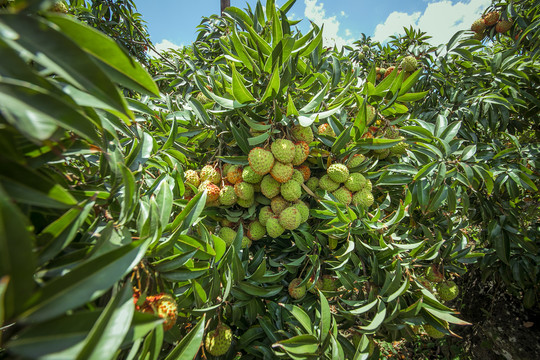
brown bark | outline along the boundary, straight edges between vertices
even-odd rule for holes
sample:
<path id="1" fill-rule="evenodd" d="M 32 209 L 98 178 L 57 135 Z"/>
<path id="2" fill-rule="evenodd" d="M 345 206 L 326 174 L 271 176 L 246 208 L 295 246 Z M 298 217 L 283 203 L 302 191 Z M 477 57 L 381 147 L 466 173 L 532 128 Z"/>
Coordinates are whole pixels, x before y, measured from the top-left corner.
<path id="1" fill-rule="evenodd" d="M 230 7 L 230 0 L 220 0 L 221 4 L 221 11 L 223 14 L 224 9 L 228 7 Z"/>

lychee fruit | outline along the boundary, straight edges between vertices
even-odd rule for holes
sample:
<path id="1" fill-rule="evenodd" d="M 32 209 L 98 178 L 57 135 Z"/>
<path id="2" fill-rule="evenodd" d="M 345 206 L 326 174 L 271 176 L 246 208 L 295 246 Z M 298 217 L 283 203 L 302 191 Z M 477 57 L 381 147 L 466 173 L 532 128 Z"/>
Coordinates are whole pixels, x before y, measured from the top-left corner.
<path id="1" fill-rule="evenodd" d="M 293 165 L 299 165 L 303 163 L 307 158 L 310 152 L 309 145 L 304 141 L 299 141 L 294 144 L 295 152 L 294 151 L 294 156 L 292 160 Z"/>
<path id="2" fill-rule="evenodd" d="M 234 190 L 239 199 L 246 200 L 252 199 L 254 196 L 254 189 L 252 184 L 243 181 L 234 185 Z"/>
<path id="3" fill-rule="evenodd" d="M 279 222 L 282 227 L 288 230 L 293 230 L 297 228 L 301 224 L 302 220 L 302 216 L 297 208 L 291 206 L 283 210 L 279 215 Z"/>
<path id="4" fill-rule="evenodd" d="M 256 173 L 250 166 L 246 166 L 243 170 L 242 173 L 242 177 L 243 181 L 248 182 L 246 183 L 256 184 L 262 181 L 263 177 L 263 176 Z"/>
<path id="5" fill-rule="evenodd" d="M 477 33 L 481 33 L 485 30 L 486 26 L 485 22 L 483 18 L 481 18 L 474 21 L 471 26 L 471 30 Z"/>
<path id="6" fill-rule="evenodd" d="M 501 14 L 497 11 L 492 11 L 484 16 L 483 18 L 486 25 L 487 26 L 491 26 L 496 24 L 499 19 L 500 15 Z"/>
<path id="7" fill-rule="evenodd" d="M 366 181 L 365 177 L 362 174 L 358 173 L 352 173 L 344 184 L 347 189 L 353 192 L 359 191 L 360 190 L 365 187 Z"/>
<path id="8" fill-rule="evenodd" d="M 292 164 L 290 163 L 286 164 L 276 161 L 273 167 L 272 168 L 270 173 L 273 178 L 280 183 L 284 183 L 290 180 L 292 176 L 294 169 Z"/>
<path id="9" fill-rule="evenodd" d="M 496 25 L 496 27 L 495 28 L 498 33 L 505 33 L 510 30 L 513 24 L 513 22 L 508 20 L 500 20 Z"/>
<path id="10" fill-rule="evenodd" d="M 418 64 L 416 58 L 413 56 L 406 56 L 402 61 L 401 63 L 401 67 L 404 71 L 411 72 L 415 71 L 417 68 Z"/>
<path id="11" fill-rule="evenodd" d="M 356 154 L 349 158 L 349 159 L 347 163 L 347 166 L 349 169 L 354 168 L 362 164 L 365 160 L 365 156 L 362 154 Z"/>
<path id="12" fill-rule="evenodd" d="M 271 175 L 266 175 L 262 180 L 260 186 L 261 191 L 264 196 L 270 199 L 274 198 L 276 196 L 280 193 L 280 183 L 275 180 Z"/>
<path id="13" fill-rule="evenodd" d="M 295 154 L 295 146 L 290 140 L 284 139 L 278 139 L 271 144 L 271 150 L 273 155 L 276 160 L 282 163 L 291 163 L 294 158 Z"/>
<path id="14" fill-rule="evenodd" d="M 248 159 L 250 167 L 252 168 L 254 172 L 260 175 L 264 175 L 270 172 L 274 164 L 274 157 L 271 152 L 259 147 L 258 147 L 251 150 L 248 155 Z"/>
<path id="15" fill-rule="evenodd" d="M 331 127 L 330 125 L 325 123 L 326 124 L 321 124 L 318 128 L 318 134 L 321 135 L 325 135 L 334 137 L 336 136 L 334 131 Z"/>
<path id="16" fill-rule="evenodd" d="M 308 180 L 309 179 L 311 175 L 311 171 L 309 167 L 306 165 L 301 165 L 296 167 L 296 169 L 302 173 L 303 179 L 304 182 Z"/>
<path id="17" fill-rule="evenodd" d="M 219 196 L 219 200 L 220 204 L 227 206 L 233 205 L 235 204 L 237 200 L 237 196 L 233 187 L 229 185 L 224 185 L 220 191 Z"/>
<path id="18" fill-rule="evenodd" d="M 248 230 L 247 235 L 250 239 L 255 241 L 260 239 L 266 235 L 266 229 L 264 225 L 260 222 L 256 220 L 256 221 L 251 222 L 248 227 Z"/>
<path id="19" fill-rule="evenodd" d="M 264 226 L 266 226 L 266 223 L 269 218 L 274 216 L 274 214 L 270 206 L 265 206 L 260 209 L 258 219 L 260 223 Z"/>
<path id="20" fill-rule="evenodd" d="M 341 187 L 332 193 L 338 202 L 345 205 L 349 205 L 352 201 L 352 194 L 347 188 L 343 187 Z"/>
<path id="21" fill-rule="evenodd" d="M 299 278 L 295 278 L 289 283 L 288 290 L 290 296 L 294 299 L 299 299 L 303 298 L 306 294 L 306 286 L 304 285 L 300 285 L 302 281 L 303 280 Z"/>
<path id="22" fill-rule="evenodd" d="M 311 177 L 307 180 L 306 185 L 312 192 L 315 192 L 316 190 L 319 186 L 319 179 L 315 177 Z"/>
<path id="23" fill-rule="evenodd" d="M 294 201 L 300 198 L 301 194 L 301 188 L 300 184 L 296 181 L 295 180 L 291 180 L 281 185 L 281 194 L 284 199 L 288 201 Z"/>
<path id="24" fill-rule="evenodd" d="M 273 212 L 275 215 L 279 215 L 282 211 L 288 207 L 289 207 L 289 203 L 281 196 L 275 196 L 271 201 L 271 208 Z"/>
<path id="25" fill-rule="evenodd" d="M 339 183 L 335 182 L 327 175 L 323 175 L 320 179 L 318 184 L 320 188 L 326 191 L 330 192 L 334 191 L 339 187 Z"/>
<path id="26" fill-rule="evenodd" d="M 280 225 L 279 220 L 280 219 L 276 216 L 269 218 L 266 223 L 266 227 L 267 233 L 270 237 L 275 238 L 279 237 L 286 230 Z"/>
<path id="27" fill-rule="evenodd" d="M 449 281 L 444 282 L 440 283 L 436 286 L 437 291 L 441 300 L 446 301 L 450 301 L 456 298 L 459 294 L 459 288 L 454 281 L 449 280 Z"/>
<path id="28" fill-rule="evenodd" d="M 301 184 L 304 182 L 304 178 L 302 174 L 299 170 L 295 169 L 294 168 L 293 174 L 290 181 L 295 181 Z"/>
<path id="29" fill-rule="evenodd" d="M 342 183 L 346 182 L 349 176 L 349 171 L 346 165 L 338 163 L 337 163 L 330 165 L 327 170 L 327 173 L 331 180 L 337 183 Z"/>
<path id="30" fill-rule="evenodd" d="M 202 182 L 199 186 L 198 190 L 201 192 L 206 190 L 207 192 L 207 198 L 206 203 L 208 204 L 214 202 L 218 200 L 220 195 L 220 188 L 208 180 Z"/>
<path id="31" fill-rule="evenodd" d="M 393 72 L 395 68 L 394 66 L 391 66 L 387 68 L 385 73 L 384 74 L 385 79 L 388 76 Z"/>
<path id="32" fill-rule="evenodd" d="M 199 176 L 196 171 L 192 170 L 186 170 L 184 173 L 185 181 L 189 183 L 195 187 L 198 187 L 200 184 L 200 180 Z"/>
<path id="33" fill-rule="evenodd" d="M 237 200 L 237 204 L 242 207 L 245 208 L 249 208 L 255 204 L 255 198 L 253 197 L 249 199 L 244 199 L 238 198 Z"/>
<path id="34" fill-rule="evenodd" d="M 163 330 L 166 331 L 170 330 L 176 322 L 177 318 L 177 306 L 175 300 L 169 295 L 164 294 L 164 295 L 160 297 L 156 304 L 154 306 L 156 310 L 157 315 L 165 320 L 163 324 Z"/>
<path id="35" fill-rule="evenodd" d="M 313 134 L 311 127 L 304 127 L 300 125 L 296 125 L 291 128 L 291 133 L 294 139 L 298 141 L 303 141 L 309 144 L 309 143 L 313 142 L 314 137 Z"/>
<path id="36" fill-rule="evenodd" d="M 207 180 L 217 185 L 221 182 L 221 176 L 217 169 L 215 168 L 211 165 L 205 165 L 201 170 L 199 175 L 201 183 L 202 182 L 207 181 Z"/>
<path id="37" fill-rule="evenodd" d="M 205 339 L 205 347 L 208 352 L 209 353 L 214 356 L 220 356 L 225 354 L 229 349 L 231 345 L 232 341 L 232 332 L 229 326 L 223 324 L 219 324 L 215 329 L 208 332 Z"/>
<path id="38" fill-rule="evenodd" d="M 226 244 L 230 246 L 232 244 L 236 237 L 237 233 L 236 231 L 229 227 L 222 227 L 219 232 L 218 235 Z"/>
<path id="39" fill-rule="evenodd" d="M 238 165 L 234 165 L 229 168 L 227 173 L 226 174 L 227 181 L 228 181 L 232 184 L 236 184 L 242 181 L 242 167 Z"/>
<path id="40" fill-rule="evenodd" d="M 301 223 L 302 223 L 306 222 L 309 218 L 309 208 L 303 201 L 299 200 L 292 206 L 294 207 L 298 210 L 301 216 Z"/>
<path id="41" fill-rule="evenodd" d="M 361 205 L 359 206 L 367 207 L 371 206 L 374 202 L 374 198 L 371 192 L 366 189 L 362 189 L 353 195 L 352 203 L 356 205 Z"/>

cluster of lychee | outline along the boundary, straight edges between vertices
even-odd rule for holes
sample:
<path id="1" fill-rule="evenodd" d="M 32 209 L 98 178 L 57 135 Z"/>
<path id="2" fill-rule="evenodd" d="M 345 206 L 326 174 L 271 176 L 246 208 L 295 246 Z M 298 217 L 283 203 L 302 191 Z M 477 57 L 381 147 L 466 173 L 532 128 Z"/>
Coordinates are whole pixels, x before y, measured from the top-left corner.
<path id="1" fill-rule="evenodd" d="M 382 148 L 373 150 L 373 156 L 374 156 L 381 160 L 386 158 L 390 156 L 400 156 L 406 153 L 407 145 L 403 140 L 406 140 L 401 135 L 400 137 L 399 130 L 391 126 L 385 130 L 384 135 L 384 139 L 397 139 L 402 140 L 391 147 Z"/>
<path id="2" fill-rule="evenodd" d="M 139 290 L 135 289 L 133 295 L 133 300 L 135 304 L 135 309 L 140 312 L 154 314 L 164 319 L 163 327 L 164 331 L 170 330 L 176 323 L 178 313 L 177 310 L 177 305 L 174 299 L 171 295 L 163 293 L 147 296 L 144 300 L 140 299 L 141 294 Z"/>
<path id="3" fill-rule="evenodd" d="M 314 278 L 309 279 L 302 285 L 303 279 L 301 278 L 296 278 L 292 280 L 289 284 L 288 289 L 289 295 L 294 299 L 300 299 L 304 297 L 308 289 L 311 293 L 316 294 L 316 290 L 327 291 L 336 291 L 338 287 L 337 284 L 337 280 L 333 277 L 329 275 L 323 275 L 323 276 L 318 278 L 318 279 L 315 283 L 313 282 Z"/>
<path id="4" fill-rule="evenodd" d="M 413 72 L 417 70 L 418 66 L 418 61 L 414 56 L 410 55 L 403 58 L 398 67 L 398 75 L 401 71 L 405 71 L 404 77 L 405 79 L 409 77 Z M 385 78 L 391 74 L 395 69 L 397 65 L 392 65 L 386 68 L 382 67 L 376 67 L 376 77 L 378 81 L 382 78 Z"/>
<path id="5" fill-rule="evenodd" d="M 501 19 L 500 12 L 496 11 L 493 11 L 486 14 L 481 18 L 474 21 L 471 26 L 471 30 L 475 32 L 474 38 L 478 40 L 482 40 L 486 34 L 491 28 L 495 27 L 495 31 L 499 33 L 506 33 L 511 29 L 513 25 L 513 21 L 509 19 Z"/>

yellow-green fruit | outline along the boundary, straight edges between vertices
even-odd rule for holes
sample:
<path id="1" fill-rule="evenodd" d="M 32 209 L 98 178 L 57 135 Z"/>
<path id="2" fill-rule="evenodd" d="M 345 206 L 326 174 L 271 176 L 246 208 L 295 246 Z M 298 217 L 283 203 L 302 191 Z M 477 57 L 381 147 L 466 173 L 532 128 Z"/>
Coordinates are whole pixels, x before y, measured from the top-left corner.
<path id="1" fill-rule="evenodd" d="M 354 168 L 360 165 L 365 161 L 365 156 L 362 154 L 354 154 L 348 161 L 347 166 L 349 169 Z"/>
<path id="2" fill-rule="evenodd" d="M 395 127 L 391 126 L 392 127 L 388 127 L 385 132 L 385 137 L 389 139 L 396 139 L 400 138 L 399 130 Z M 402 139 L 404 139 L 403 137 Z"/>
<path id="3" fill-rule="evenodd" d="M 280 183 L 275 180 L 271 175 L 266 175 L 262 180 L 260 186 L 261 191 L 266 198 L 271 199 L 278 195 L 280 192 Z"/>
<path id="4" fill-rule="evenodd" d="M 260 175 L 265 175 L 270 172 L 274 164 L 274 157 L 272 153 L 262 148 L 258 147 L 251 150 L 248 155 L 248 159 L 250 167 L 252 168 L 254 172 Z"/>
<path id="5" fill-rule="evenodd" d="M 318 134 L 321 135 L 325 135 L 335 137 L 335 133 L 334 131 L 329 124 L 321 124 L 318 128 Z"/>
<path id="6" fill-rule="evenodd" d="M 291 133 L 295 140 L 300 141 L 304 141 L 309 144 L 309 143 L 313 142 L 314 137 L 313 134 L 311 127 L 304 127 L 300 125 L 296 125 L 291 128 Z"/>
<path id="7" fill-rule="evenodd" d="M 260 222 L 258 221 L 254 221 L 250 223 L 248 227 L 248 231 L 247 235 L 250 239 L 255 241 L 260 239 L 266 235 L 266 229 L 264 225 Z"/>
<path id="8" fill-rule="evenodd" d="M 477 40 L 482 41 L 484 39 L 485 35 L 483 32 L 478 32 L 474 34 L 473 38 Z"/>
<path id="9" fill-rule="evenodd" d="M 300 141 L 295 143 L 294 148 L 295 146 L 295 151 L 294 156 L 292 162 L 294 166 L 299 165 L 303 163 L 307 158 L 309 154 L 310 151 L 309 146 L 306 141 Z"/>
<path id="10" fill-rule="evenodd" d="M 302 174 L 299 170 L 295 169 L 294 169 L 292 177 L 290 181 L 295 181 L 301 184 L 304 182 L 304 178 Z"/>
<path id="11" fill-rule="evenodd" d="M 235 184 L 234 188 L 235 192 L 239 199 L 246 200 L 252 199 L 254 196 L 254 188 L 252 184 L 242 181 L 242 182 Z"/>
<path id="12" fill-rule="evenodd" d="M 244 199 L 238 198 L 237 200 L 237 204 L 242 207 L 247 208 L 249 208 L 255 204 L 255 198 L 253 197 L 249 199 Z"/>
<path id="13" fill-rule="evenodd" d="M 241 248 L 249 248 L 251 246 L 252 242 L 247 236 L 243 236 L 241 244 Z"/>
<path id="14" fill-rule="evenodd" d="M 345 205 L 349 205 L 352 201 L 352 194 L 347 188 L 343 187 L 341 187 L 332 193 L 338 202 Z"/>
<path id="15" fill-rule="evenodd" d="M 368 179 L 366 179 L 366 181 L 365 185 L 363 189 L 369 192 L 372 192 L 372 182 Z"/>
<path id="16" fill-rule="evenodd" d="M 212 203 L 218 200 L 219 198 L 220 192 L 220 188 L 207 179 L 206 181 L 204 181 L 199 185 L 198 190 L 201 192 L 206 190 L 207 194 L 207 198 L 206 202 L 207 204 Z"/>
<path id="17" fill-rule="evenodd" d="M 410 72 L 412 72 L 416 70 L 418 65 L 417 62 L 416 58 L 413 56 L 407 56 L 402 60 L 401 64 L 401 68 L 405 71 Z"/>
<path id="18" fill-rule="evenodd" d="M 367 207 L 371 206 L 374 202 L 374 198 L 371 192 L 366 189 L 362 189 L 353 195 L 352 203 L 356 205 Z"/>
<path id="19" fill-rule="evenodd" d="M 337 163 L 330 165 L 327 170 L 327 173 L 331 180 L 337 183 L 342 183 L 346 182 L 349 176 L 349 171 L 346 165 L 338 163 Z"/>
<path id="20" fill-rule="evenodd" d="M 201 92 L 197 94 L 196 98 L 200 103 L 204 105 L 205 104 L 209 103 L 211 100 L 207 97 Z"/>
<path id="21" fill-rule="evenodd" d="M 339 183 L 332 181 L 328 175 L 323 175 L 320 179 L 318 184 L 320 188 L 326 191 L 330 192 L 334 191 L 339 187 Z"/>
<path id="22" fill-rule="evenodd" d="M 235 204 L 237 200 L 237 196 L 233 187 L 228 185 L 226 185 L 220 190 L 219 199 L 220 204 L 223 205 L 228 206 L 233 205 Z"/>
<path id="23" fill-rule="evenodd" d="M 322 290 L 327 291 L 336 291 L 338 288 L 336 279 L 329 275 L 324 275 L 323 278 L 322 286 Z"/>
<path id="24" fill-rule="evenodd" d="M 471 26 L 471 30 L 477 33 L 481 33 L 485 30 L 486 26 L 486 25 L 483 18 L 481 18 L 474 21 Z"/>
<path id="25" fill-rule="evenodd" d="M 281 196 L 275 196 L 271 201 L 271 208 L 273 212 L 275 215 L 279 215 L 283 210 L 290 206 L 290 204 Z"/>
<path id="26" fill-rule="evenodd" d="M 384 148 L 386 149 L 378 149 L 374 150 L 374 153 L 377 158 L 382 160 L 383 159 L 387 158 L 389 156 L 390 152 L 389 148 Z"/>
<path id="27" fill-rule="evenodd" d="M 390 153 L 394 155 L 401 155 L 406 153 L 407 145 L 404 141 L 400 142 L 390 148 Z"/>
<path id="28" fill-rule="evenodd" d="M 307 221 L 309 217 L 309 208 L 303 201 L 299 200 L 292 206 L 294 207 L 300 212 L 301 218 L 301 223 L 303 223 Z"/>
<path id="29" fill-rule="evenodd" d="M 430 337 L 439 339 L 444 337 L 446 335 L 433 327 L 434 326 L 428 325 L 424 325 L 423 327 L 425 331 Z"/>
<path id="30" fill-rule="evenodd" d="M 302 216 L 297 208 L 291 206 L 285 209 L 280 213 L 279 218 L 279 222 L 282 227 L 288 230 L 293 230 L 297 228 L 301 224 L 302 220 Z"/>
<path id="31" fill-rule="evenodd" d="M 444 275 L 437 269 L 436 265 L 431 265 L 426 269 L 425 276 L 426 279 L 431 282 L 438 283 L 442 282 L 444 279 Z"/>
<path id="32" fill-rule="evenodd" d="M 510 30 L 513 24 L 513 22 L 508 20 L 500 20 L 496 25 L 496 31 L 499 33 L 505 33 Z"/>
<path id="33" fill-rule="evenodd" d="M 279 222 L 279 218 L 276 216 L 273 217 L 268 219 L 266 225 L 266 227 L 267 233 L 270 237 L 275 238 L 279 237 L 285 230 L 280 224 Z"/>
<path id="34" fill-rule="evenodd" d="M 367 123 L 370 124 L 374 119 L 375 121 L 376 114 L 376 110 L 373 106 L 369 105 L 367 105 Z"/>
<path id="35" fill-rule="evenodd" d="M 227 245 L 231 245 L 236 237 L 237 233 L 232 229 L 228 227 L 222 227 L 219 232 L 218 234 L 221 239 L 224 240 Z"/>
<path id="36" fill-rule="evenodd" d="M 234 165 L 230 167 L 229 167 L 228 171 L 226 174 L 226 179 L 232 184 L 236 184 L 242 181 L 242 167 L 238 165 Z"/>
<path id="37" fill-rule="evenodd" d="M 48 10 L 52 12 L 57 12 L 66 14 L 68 13 L 68 9 L 66 5 L 63 1 L 58 1 Z"/>
<path id="38" fill-rule="evenodd" d="M 234 164 L 226 163 L 224 165 L 223 163 L 222 172 L 223 174 L 227 174 L 230 169 L 233 165 Z"/>
<path id="39" fill-rule="evenodd" d="M 292 176 L 294 169 L 292 164 L 290 163 L 286 164 L 276 161 L 270 173 L 273 178 L 277 181 L 281 183 L 284 183 L 290 180 Z"/>
<path id="40" fill-rule="evenodd" d="M 271 144 L 271 150 L 273 155 L 276 160 L 282 163 L 291 163 L 295 155 L 295 146 L 290 140 L 284 139 L 278 139 Z"/>
<path id="41" fill-rule="evenodd" d="M 319 179 L 315 177 L 311 177 L 307 180 L 306 185 L 312 192 L 315 192 L 316 190 L 319 186 Z"/>
<path id="42" fill-rule="evenodd" d="M 221 177 L 220 173 L 212 166 L 210 165 L 206 165 L 201 169 L 199 177 L 201 182 L 207 181 L 207 180 L 217 185 L 221 182 Z"/>
<path id="43" fill-rule="evenodd" d="M 454 299 L 458 296 L 459 292 L 459 289 L 455 282 L 450 280 L 445 282 L 439 283 L 436 287 L 438 293 L 441 300 L 446 301 L 450 301 Z"/>
<path id="44" fill-rule="evenodd" d="M 353 192 L 355 192 L 360 190 L 365 187 L 366 181 L 365 177 L 362 174 L 358 173 L 353 173 L 349 175 L 349 177 L 345 183 L 345 187 L 349 190 Z"/>
<path id="45" fill-rule="evenodd" d="M 311 176 L 311 171 L 309 167 L 309 166 L 303 164 L 303 165 L 298 166 L 294 169 L 297 170 L 301 173 L 303 178 L 302 182 L 304 182 L 308 180 Z"/>
<path id="46" fill-rule="evenodd" d="M 310 287 L 312 288 L 308 291 L 314 294 L 317 294 L 317 289 L 321 290 L 323 286 L 323 282 L 322 278 L 320 278 L 316 281 L 315 286 L 311 287 L 313 284 L 312 280 L 308 280 L 307 285 L 306 283 L 306 288 L 310 288 Z"/>
<path id="47" fill-rule="evenodd" d="M 260 223 L 264 226 L 266 226 L 267 220 L 272 217 L 274 216 L 274 214 L 270 206 L 265 206 L 260 209 L 260 210 L 258 218 Z"/>
<path id="48" fill-rule="evenodd" d="M 199 176 L 196 171 L 192 170 L 188 170 L 184 172 L 185 181 L 187 182 L 196 187 L 197 187 L 200 185 L 200 181 Z"/>
<path id="49" fill-rule="evenodd" d="M 296 200 L 300 198 L 301 194 L 301 187 L 300 183 L 294 180 L 291 180 L 281 185 L 281 194 L 284 199 L 291 202 Z"/>
<path id="50" fill-rule="evenodd" d="M 223 324 L 219 324 L 215 329 L 207 333 L 205 340 L 205 347 L 208 353 L 214 356 L 220 356 L 225 354 L 229 349 L 231 345 L 232 341 L 232 332 L 229 326 Z"/>
<path id="51" fill-rule="evenodd" d="M 302 281 L 302 279 L 298 278 L 294 278 L 290 283 L 288 287 L 288 291 L 290 295 L 293 299 L 299 299 L 303 298 L 306 294 L 306 286 L 304 285 L 300 285 Z"/>
<path id="52" fill-rule="evenodd" d="M 243 181 L 248 182 L 246 183 L 256 184 L 262 181 L 263 177 L 263 176 L 258 174 L 249 166 L 248 166 L 243 169 L 242 173 L 242 177 Z"/>

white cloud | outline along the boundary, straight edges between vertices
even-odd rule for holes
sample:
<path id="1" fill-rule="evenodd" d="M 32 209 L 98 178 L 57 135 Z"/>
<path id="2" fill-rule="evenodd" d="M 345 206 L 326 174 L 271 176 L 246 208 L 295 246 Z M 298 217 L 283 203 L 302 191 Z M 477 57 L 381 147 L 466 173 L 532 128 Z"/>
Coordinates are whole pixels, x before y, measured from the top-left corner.
<path id="1" fill-rule="evenodd" d="M 355 40 L 354 38 L 350 38 L 348 34 L 346 39 L 338 34 L 340 25 L 340 23 L 335 16 L 327 17 L 324 7 L 324 3 L 318 3 L 318 0 L 304 0 L 305 6 L 304 14 L 307 18 L 315 23 L 320 27 L 324 25 L 323 41 L 325 46 L 330 46 L 337 45 L 338 47 L 352 44 Z"/>
<path id="2" fill-rule="evenodd" d="M 345 29 L 345 34 L 348 38 L 349 37 L 353 34 L 352 33 L 350 30 L 351 29 Z"/>
<path id="3" fill-rule="evenodd" d="M 491 4 L 491 0 L 471 0 L 467 2 L 461 1 L 454 4 L 448 0 L 443 0 L 429 3 L 423 13 L 419 12 L 415 12 L 411 14 L 400 12 L 392 12 L 383 23 L 377 25 L 374 32 L 374 40 L 383 42 L 393 35 L 404 34 L 403 27 L 413 26 L 413 28 L 422 30 L 433 38 L 429 42 L 435 45 L 447 42 L 457 31 L 461 30 L 468 29 L 473 21 L 478 18 L 484 9 Z"/>
<path id="4" fill-rule="evenodd" d="M 172 49 L 177 50 L 183 47 L 183 45 L 178 45 L 164 38 L 161 42 L 154 44 L 155 49 L 159 52 L 167 51 Z M 151 57 L 155 57 L 159 56 L 152 50 L 149 50 L 148 55 Z"/>

